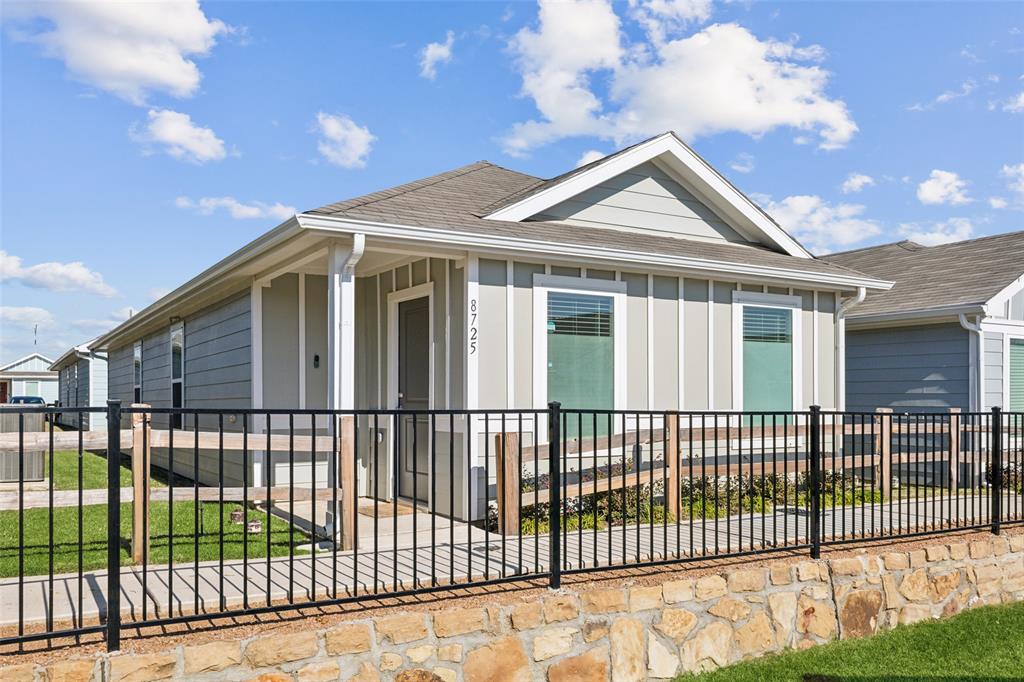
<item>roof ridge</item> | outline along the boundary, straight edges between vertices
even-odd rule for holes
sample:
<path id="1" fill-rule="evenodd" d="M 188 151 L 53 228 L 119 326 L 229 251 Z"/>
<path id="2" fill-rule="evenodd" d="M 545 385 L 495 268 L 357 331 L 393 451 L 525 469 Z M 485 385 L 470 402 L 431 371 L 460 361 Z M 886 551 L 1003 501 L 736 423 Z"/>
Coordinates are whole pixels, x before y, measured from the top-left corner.
<path id="1" fill-rule="evenodd" d="M 827 259 L 832 257 L 858 253 L 875 249 L 879 249 L 887 247 L 895 246 L 906 243 L 914 243 L 907 239 L 894 242 L 889 242 L 882 244 L 870 245 L 844 251 L 833 252 L 819 256 L 819 258 Z"/>

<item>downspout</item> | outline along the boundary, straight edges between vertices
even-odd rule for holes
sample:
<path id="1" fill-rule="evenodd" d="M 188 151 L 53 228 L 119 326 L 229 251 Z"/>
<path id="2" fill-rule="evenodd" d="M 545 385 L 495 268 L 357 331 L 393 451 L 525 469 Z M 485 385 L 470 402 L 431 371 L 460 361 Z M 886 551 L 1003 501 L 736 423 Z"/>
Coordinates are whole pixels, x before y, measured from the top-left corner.
<path id="1" fill-rule="evenodd" d="M 981 412 L 984 408 L 984 336 L 981 326 L 982 315 L 978 315 L 975 322 L 969 322 L 965 313 L 958 314 L 960 326 L 968 331 L 977 334 L 977 352 L 974 359 L 977 364 L 975 370 L 976 385 L 974 393 L 971 397 L 971 411 Z"/>
<path id="2" fill-rule="evenodd" d="M 838 411 L 846 411 L 846 360 L 845 317 L 848 312 L 865 300 L 866 296 L 866 287 L 861 286 L 857 288 L 856 296 L 841 301 L 836 312 L 836 324 L 837 328 L 836 339 L 836 349 L 837 393 Z"/>

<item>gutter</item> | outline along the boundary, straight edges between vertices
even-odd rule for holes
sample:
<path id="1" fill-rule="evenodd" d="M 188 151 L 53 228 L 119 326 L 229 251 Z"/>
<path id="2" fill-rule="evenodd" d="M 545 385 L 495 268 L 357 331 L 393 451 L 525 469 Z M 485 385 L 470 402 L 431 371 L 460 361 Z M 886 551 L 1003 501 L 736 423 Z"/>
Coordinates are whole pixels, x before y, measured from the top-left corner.
<path id="1" fill-rule="evenodd" d="M 958 314 L 960 326 L 970 333 L 976 334 L 977 353 L 973 361 L 977 362 L 974 373 L 976 379 L 975 394 L 971 396 L 971 410 L 981 412 L 984 408 L 984 334 L 981 327 L 982 315 L 978 315 L 975 322 L 969 322 L 965 313 Z"/>
<path id="2" fill-rule="evenodd" d="M 837 405 L 839 411 L 846 411 L 846 358 L 845 353 L 846 347 L 845 334 L 846 314 L 866 299 L 867 287 L 861 286 L 854 297 L 842 300 L 836 310 L 835 317 L 837 330 L 835 344 L 837 380 Z M 814 381 L 818 381 L 817 376 Z"/>
<path id="3" fill-rule="evenodd" d="M 893 282 L 873 278 L 809 272 L 804 270 L 718 261 L 693 257 L 670 256 L 643 252 L 631 252 L 613 248 L 551 242 L 511 236 L 470 233 L 432 227 L 418 227 L 327 216 L 300 214 L 297 219 L 301 227 L 326 233 L 363 233 L 367 236 L 432 242 L 449 246 L 472 247 L 506 253 L 520 253 L 562 256 L 577 260 L 588 257 L 608 262 L 653 265 L 679 270 L 683 269 L 699 273 L 728 273 L 733 275 L 773 279 L 804 284 L 811 282 L 841 287 L 863 287 L 886 291 L 894 286 Z"/>

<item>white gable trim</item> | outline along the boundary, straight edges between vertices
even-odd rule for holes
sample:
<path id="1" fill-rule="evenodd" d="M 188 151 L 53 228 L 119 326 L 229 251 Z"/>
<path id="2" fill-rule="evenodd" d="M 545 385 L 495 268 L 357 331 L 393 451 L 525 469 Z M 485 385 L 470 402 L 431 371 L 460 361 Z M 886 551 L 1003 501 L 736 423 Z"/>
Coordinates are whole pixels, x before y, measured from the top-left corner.
<path id="1" fill-rule="evenodd" d="M 37 352 L 33 352 L 6 365 L 0 367 L 0 371 L 14 371 L 12 368 L 33 359 L 39 359 L 46 363 L 49 367 L 53 362 L 51 359 Z"/>
<path id="2" fill-rule="evenodd" d="M 986 314 L 989 316 L 997 316 L 1001 317 L 1007 302 L 1017 294 L 1024 289 L 1024 274 L 1005 287 L 988 301 L 985 305 Z"/>
<path id="3" fill-rule="evenodd" d="M 760 234 L 790 255 L 802 258 L 813 258 L 811 254 L 794 239 L 771 220 L 748 198 L 733 186 L 703 159 L 671 133 L 665 133 L 594 166 L 562 182 L 485 216 L 489 219 L 519 222 L 529 218 L 656 157 L 667 155 L 660 165 L 672 171 L 683 180 L 688 189 L 692 186 L 699 198 L 703 196 L 712 200 L 710 208 L 719 212 L 713 198 L 720 198 L 731 214 L 722 217 L 742 234 Z"/>

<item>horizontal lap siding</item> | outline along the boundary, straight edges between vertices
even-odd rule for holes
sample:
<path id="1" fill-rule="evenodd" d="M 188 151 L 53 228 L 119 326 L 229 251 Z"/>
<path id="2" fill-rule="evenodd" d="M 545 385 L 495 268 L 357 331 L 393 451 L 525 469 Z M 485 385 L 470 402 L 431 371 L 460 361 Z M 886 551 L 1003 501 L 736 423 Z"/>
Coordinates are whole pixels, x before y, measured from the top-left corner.
<path id="1" fill-rule="evenodd" d="M 108 356 L 108 380 L 107 384 L 108 396 L 109 400 L 119 400 L 124 407 L 133 402 L 134 393 L 133 384 L 133 344 L 129 343 L 119 347 L 110 349 Z M 123 424 L 127 424 L 127 420 L 123 420 Z"/>
<path id="2" fill-rule="evenodd" d="M 969 408 L 970 374 L 969 335 L 958 325 L 952 324 L 865 331 L 847 330 L 846 349 L 847 385 L 847 408 L 852 411 L 872 411 L 878 407 L 890 407 L 894 409 L 944 409 L 950 407 Z"/>
<path id="3" fill-rule="evenodd" d="M 184 379 L 185 405 L 192 408 L 245 409 L 251 407 L 251 335 L 250 294 L 246 292 L 238 297 L 190 316 L 185 321 L 185 374 Z"/>

